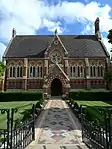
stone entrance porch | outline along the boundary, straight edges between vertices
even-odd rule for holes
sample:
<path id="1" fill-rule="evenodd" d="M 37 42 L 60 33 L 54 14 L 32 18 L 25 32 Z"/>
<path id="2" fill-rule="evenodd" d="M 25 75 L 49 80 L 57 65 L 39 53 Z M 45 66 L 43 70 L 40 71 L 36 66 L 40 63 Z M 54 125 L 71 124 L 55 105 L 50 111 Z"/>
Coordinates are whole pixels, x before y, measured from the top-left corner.
<path id="1" fill-rule="evenodd" d="M 44 93 L 45 97 L 53 95 L 54 96 L 60 96 L 60 95 L 62 96 L 68 94 L 68 93 L 70 89 L 70 83 L 69 78 L 66 78 L 62 75 L 64 74 L 50 74 L 49 76 L 45 78 L 44 85 L 43 84 Z"/>

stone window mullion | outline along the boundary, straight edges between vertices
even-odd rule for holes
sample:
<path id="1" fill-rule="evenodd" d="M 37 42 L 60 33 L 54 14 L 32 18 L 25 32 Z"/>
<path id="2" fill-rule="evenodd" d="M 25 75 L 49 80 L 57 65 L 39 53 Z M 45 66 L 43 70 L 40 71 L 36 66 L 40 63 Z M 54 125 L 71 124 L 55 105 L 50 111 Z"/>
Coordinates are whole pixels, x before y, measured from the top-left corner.
<path id="1" fill-rule="evenodd" d="M 35 76 L 37 79 L 37 65 L 35 68 Z"/>

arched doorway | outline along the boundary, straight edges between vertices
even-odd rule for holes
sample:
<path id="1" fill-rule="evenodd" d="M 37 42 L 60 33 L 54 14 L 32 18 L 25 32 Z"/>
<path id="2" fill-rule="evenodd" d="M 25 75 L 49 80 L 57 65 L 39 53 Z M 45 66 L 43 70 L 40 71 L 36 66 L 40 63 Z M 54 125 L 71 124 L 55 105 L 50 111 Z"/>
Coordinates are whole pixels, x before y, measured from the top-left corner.
<path id="1" fill-rule="evenodd" d="M 51 84 L 51 96 L 58 96 L 62 95 L 62 84 L 60 80 L 61 79 L 56 78 L 54 79 L 53 80 Z"/>

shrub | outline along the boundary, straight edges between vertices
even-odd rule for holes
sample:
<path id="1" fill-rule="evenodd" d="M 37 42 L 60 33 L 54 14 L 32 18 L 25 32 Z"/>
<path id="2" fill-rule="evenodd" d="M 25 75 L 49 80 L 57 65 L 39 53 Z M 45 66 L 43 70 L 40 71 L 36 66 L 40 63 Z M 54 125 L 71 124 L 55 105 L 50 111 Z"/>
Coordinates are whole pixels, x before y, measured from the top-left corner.
<path id="1" fill-rule="evenodd" d="M 0 102 L 15 101 L 33 101 L 42 100 L 43 98 L 43 94 L 40 92 L 0 92 Z"/>
<path id="2" fill-rule="evenodd" d="M 96 101 L 112 101 L 112 91 L 102 90 L 104 91 L 99 90 L 101 91 L 96 90 L 92 90 L 88 91 L 89 90 L 85 90 L 79 91 L 81 90 L 77 91 L 73 90 L 69 92 L 69 98 L 71 98 L 75 100 L 81 100 Z"/>

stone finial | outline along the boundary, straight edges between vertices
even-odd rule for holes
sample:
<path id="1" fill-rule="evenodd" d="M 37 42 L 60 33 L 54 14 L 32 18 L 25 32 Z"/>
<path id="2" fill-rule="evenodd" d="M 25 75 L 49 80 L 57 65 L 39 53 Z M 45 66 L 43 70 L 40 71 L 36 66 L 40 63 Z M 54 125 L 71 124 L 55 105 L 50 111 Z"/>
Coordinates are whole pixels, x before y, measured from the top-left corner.
<path id="1" fill-rule="evenodd" d="M 16 35 L 16 31 L 13 27 L 12 33 L 12 37 L 15 37 Z"/>
<path id="2" fill-rule="evenodd" d="M 94 24 L 95 26 L 95 34 L 100 30 L 99 27 L 99 23 L 100 21 L 98 16 L 97 19 L 96 19 Z"/>
<path id="3" fill-rule="evenodd" d="M 101 41 L 101 37 L 99 24 L 100 20 L 99 17 L 97 17 L 94 24 L 95 26 L 95 33 L 99 41 L 100 39 Z"/>

